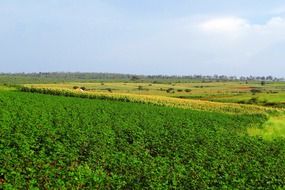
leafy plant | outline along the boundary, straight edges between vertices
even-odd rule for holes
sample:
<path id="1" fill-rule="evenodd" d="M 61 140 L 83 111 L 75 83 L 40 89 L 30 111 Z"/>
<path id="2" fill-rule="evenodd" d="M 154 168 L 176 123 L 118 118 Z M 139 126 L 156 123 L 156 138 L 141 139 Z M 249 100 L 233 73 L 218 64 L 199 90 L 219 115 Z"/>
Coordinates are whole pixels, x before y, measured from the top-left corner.
<path id="1" fill-rule="evenodd" d="M 284 139 L 276 139 L 272 141 L 266 141 L 261 138 L 246 135 L 247 129 L 253 126 L 261 128 L 263 123 L 267 120 L 266 116 L 261 114 L 227 114 L 220 112 L 213 112 L 157 106 L 150 104 L 140 104 L 132 102 L 115 101 L 107 98 L 103 101 L 99 99 L 85 99 L 77 97 L 92 97 L 88 92 L 76 93 L 69 91 L 60 91 L 44 89 L 33 89 L 27 88 L 26 91 L 45 93 L 39 94 L 11 91 L 0 91 L 0 189 L 279 189 L 284 188 L 285 184 L 285 143 Z M 44 94 L 61 95 L 52 96 Z"/>

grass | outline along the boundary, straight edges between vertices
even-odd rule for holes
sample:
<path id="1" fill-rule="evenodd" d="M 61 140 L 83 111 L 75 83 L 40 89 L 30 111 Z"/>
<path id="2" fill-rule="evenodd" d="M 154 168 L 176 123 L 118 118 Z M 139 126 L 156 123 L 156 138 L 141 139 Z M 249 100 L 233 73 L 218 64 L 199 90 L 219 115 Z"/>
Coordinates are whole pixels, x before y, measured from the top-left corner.
<path id="1" fill-rule="evenodd" d="M 251 136 L 259 136 L 267 140 L 272 140 L 278 138 L 285 138 L 285 115 L 278 115 L 280 116 L 275 116 L 271 117 L 260 127 L 248 128 L 248 134 Z"/>

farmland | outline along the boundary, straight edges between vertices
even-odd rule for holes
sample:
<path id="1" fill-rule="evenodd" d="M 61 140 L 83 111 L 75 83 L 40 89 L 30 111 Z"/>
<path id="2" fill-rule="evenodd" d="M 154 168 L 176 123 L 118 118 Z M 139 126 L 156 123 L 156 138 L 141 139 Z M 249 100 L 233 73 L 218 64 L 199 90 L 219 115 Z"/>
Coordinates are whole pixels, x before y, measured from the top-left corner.
<path id="1" fill-rule="evenodd" d="M 36 84 L 6 85 L 0 88 L 0 122 L 1 126 L 0 137 L 0 188 L 7 189 L 247 189 L 285 189 L 285 162 L 285 132 L 284 128 L 285 118 L 283 107 L 283 82 L 276 82 L 262 86 L 256 80 L 245 84 L 236 81 L 228 82 L 197 82 L 181 83 L 125 82 L 71 82 Z M 260 100 L 266 97 L 266 101 L 245 102 L 254 98 Z"/>
<path id="2" fill-rule="evenodd" d="M 179 98 L 182 99 L 187 99 L 204 100 L 216 102 L 238 103 L 245 104 L 252 104 L 268 106 L 281 107 L 285 107 L 285 82 L 269 82 L 264 85 L 261 85 L 260 81 L 256 81 L 242 82 L 238 81 L 224 82 L 204 82 L 194 81 L 186 83 L 176 82 L 171 82 L 166 83 L 148 82 L 104 82 L 82 83 L 72 83 L 40 84 L 30 84 L 25 86 L 31 87 L 59 89 L 72 89 L 75 87 L 83 87 L 90 92 L 113 93 L 148 95 L 154 95 Z"/>
<path id="3" fill-rule="evenodd" d="M 252 188 L 256 187 L 269 188 L 284 187 L 284 171 L 285 145 L 282 139 L 269 141 L 247 135 L 248 128 L 261 128 L 267 117 L 259 115 L 232 115 L 228 114 L 189 110 L 151 105 L 105 100 L 93 100 L 70 97 L 62 97 L 3 90 L 0 97 L 1 107 L 1 152 L 0 156 L 2 187 L 19 189 L 36 187 L 41 189 L 60 188 L 96 188 L 107 189 L 122 188 L 138 189 L 142 188 L 163 189 L 171 188 L 186 189 L 216 188 L 221 189 L 245 187 Z"/>
<path id="4" fill-rule="evenodd" d="M 42 1 L 0 0 L 0 186 L 0 190 L 221 190 L 285 190 L 285 0 L 269 1 L 252 0 L 218 1 L 203 0 L 199 1 L 184 0 L 180 1 L 166 0 L 152 1 L 86 0 Z"/>

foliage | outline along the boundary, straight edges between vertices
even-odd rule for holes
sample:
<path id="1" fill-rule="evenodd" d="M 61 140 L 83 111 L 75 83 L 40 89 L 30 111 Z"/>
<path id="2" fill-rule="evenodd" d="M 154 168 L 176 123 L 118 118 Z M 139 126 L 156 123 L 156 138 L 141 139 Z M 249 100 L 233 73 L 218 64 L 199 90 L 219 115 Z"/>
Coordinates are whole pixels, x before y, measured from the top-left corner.
<path id="1" fill-rule="evenodd" d="M 73 86 L 73 90 L 74 88 L 75 90 L 81 88 L 78 86 Z"/>
<path id="2" fill-rule="evenodd" d="M 132 102 L 149 104 L 149 103 L 157 105 L 166 106 L 177 107 L 187 109 L 204 110 L 209 111 L 226 113 L 233 114 L 245 114 L 243 113 L 252 114 L 263 114 L 267 112 L 271 113 L 272 112 L 277 112 L 278 110 L 270 108 L 267 108 L 259 106 L 247 105 L 243 105 L 231 103 L 223 103 L 204 101 L 184 99 L 167 97 L 162 96 L 148 95 L 127 94 L 121 93 L 115 93 L 109 94 L 111 93 L 93 92 L 80 92 L 72 90 L 66 89 L 37 88 L 26 87 L 22 87 L 21 90 L 25 92 L 41 93 L 45 94 L 56 95 L 60 95 L 72 97 L 77 97 L 93 99 L 105 99 L 122 101 L 127 102 Z"/>
<path id="3" fill-rule="evenodd" d="M 235 115 L 173 108 L 105 100 L 91 100 L 78 98 L 54 96 L 11 91 L 1 91 L 0 96 L 0 189 L 136 189 L 276 189 L 285 187 L 285 142 L 282 138 L 271 141 L 265 141 L 259 138 L 246 135 L 247 127 L 260 126 L 267 120 L 263 115 Z M 71 93 L 60 91 L 52 91 L 41 88 L 42 92 L 63 93 Z"/>
<path id="4" fill-rule="evenodd" d="M 106 89 L 110 88 L 115 93 L 148 95 L 161 96 L 173 97 L 185 99 L 205 100 L 214 102 L 233 103 L 252 104 L 262 106 L 278 108 L 285 108 L 285 87 L 284 82 L 269 82 L 264 86 L 260 86 L 260 81 L 249 81 L 248 84 L 241 83 L 237 81 L 233 82 L 208 82 L 202 83 L 198 81 L 185 83 L 166 83 L 168 81 L 164 81 L 165 83 L 153 84 L 149 87 L 149 83 L 143 82 L 106 82 L 103 87 L 100 82 L 84 83 L 73 82 L 69 83 L 68 82 L 55 84 L 27 84 L 24 86 L 42 88 L 73 89 L 73 86 L 85 86 L 89 92 L 106 92 Z M 254 97 L 258 98 L 258 101 L 250 101 Z M 138 86 L 143 86 L 142 90 L 138 90 Z"/>
<path id="5" fill-rule="evenodd" d="M 173 88 L 169 88 L 165 91 L 168 93 L 174 93 L 175 91 L 175 89 Z"/>
<path id="6" fill-rule="evenodd" d="M 243 81 L 247 80 L 252 81 L 269 81 L 285 81 L 281 78 L 276 78 L 271 76 L 265 77 L 244 77 L 226 76 L 222 75 L 220 76 L 216 75 L 212 76 L 192 75 L 186 76 L 178 76 L 156 75 L 132 75 L 128 74 L 106 73 L 93 73 L 67 72 L 41 72 L 39 73 L 0 73 L 0 83 L 16 84 L 43 83 L 50 83 L 73 82 L 91 82 L 113 81 L 126 81 L 139 82 L 143 81 L 148 82 L 152 82 L 155 84 L 159 83 L 184 82 L 202 81 L 202 82 L 225 81 Z"/>
<path id="7" fill-rule="evenodd" d="M 189 89 L 185 89 L 185 92 L 191 92 L 193 90 Z"/>
<path id="8" fill-rule="evenodd" d="M 264 138 L 265 139 L 270 140 L 275 139 L 279 137 L 285 138 L 285 119 L 284 115 L 277 115 L 279 116 L 274 116 L 269 118 L 263 125 L 263 127 L 256 127 L 248 128 L 248 134 L 252 136 L 260 136 Z"/>
<path id="9" fill-rule="evenodd" d="M 267 83 L 265 81 L 261 81 L 261 85 L 263 86 Z"/>
<path id="10" fill-rule="evenodd" d="M 253 88 L 250 90 L 253 95 L 255 95 L 257 93 L 261 93 L 263 91 L 259 88 Z"/>

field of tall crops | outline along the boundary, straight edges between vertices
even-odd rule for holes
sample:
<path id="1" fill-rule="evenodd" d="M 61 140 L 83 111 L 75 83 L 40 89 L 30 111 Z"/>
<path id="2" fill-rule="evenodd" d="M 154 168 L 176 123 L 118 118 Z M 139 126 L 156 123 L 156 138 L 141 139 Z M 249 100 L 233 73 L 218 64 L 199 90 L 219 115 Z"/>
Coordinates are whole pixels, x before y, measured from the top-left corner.
<path id="1" fill-rule="evenodd" d="M 285 188 L 285 141 L 281 137 L 270 141 L 254 136 L 248 135 L 247 131 L 251 128 L 261 128 L 267 120 L 267 116 L 258 112 L 249 114 L 245 113 L 235 114 L 202 110 L 184 109 L 131 102 L 114 101 L 108 98 L 92 99 L 59 96 L 2 90 L 0 94 L 0 189 L 129 189 L 256 189 L 270 189 Z"/>
<path id="2" fill-rule="evenodd" d="M 202 110 L 215 112 L 219 112 L 233 114 L 264 114 L 268 113 L 281 112 L 281 109 L 277 109 L 259 106 L 251 105 L 245 105 L 233 103 L 223 103 L 204 101 L 185 99 L 168 97 L 155 95 L 144 95 L 121 93 L 113 93 L 95 92 L 81 91 L 68 89 L 54 88 L 40 88 L 24 87 L 20 89 L 25 92 L 40 93 L 54 95 L 58 95 L 76 97 L 86 98 L 93 99 L 103 99 L 116 100 L 128 102 L 134 102 L 139 103 L 152 104 L 164 106 L 168 106 L 187 109 Z"/>
<path id="3" fill-rule="evenodd" d="M 75 87 L 82 87 L 86 89 L 86 91 L 106 94 L 111 93 L 150 95 L 172 97 L 185 99 L 204 100 L 215 102 L 223 102 L 256 105 L 279 108 L 285 108 L 285 93 L 284 82 L 268 81 L 264 84 L 259 81 L 222 81 L 218 82 L 212 81 L 194 81 L 186 83 L 174 81 L 170 82 L 144 82 L 95 82 L 84 83 L 76 82 L 64 82 L 45 84 L 26 84 L 26 86 L 30 87 L 58 89 L 72 89 Z"/>

